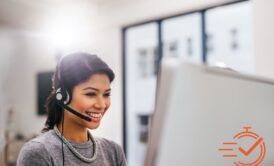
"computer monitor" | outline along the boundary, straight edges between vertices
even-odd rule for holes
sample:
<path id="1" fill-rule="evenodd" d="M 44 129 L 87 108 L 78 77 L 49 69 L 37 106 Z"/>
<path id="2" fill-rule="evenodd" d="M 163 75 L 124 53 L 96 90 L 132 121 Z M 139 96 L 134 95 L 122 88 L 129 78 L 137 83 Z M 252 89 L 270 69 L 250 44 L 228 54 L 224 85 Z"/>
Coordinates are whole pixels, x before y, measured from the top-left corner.
<path id="1" fill-rule="evenodd" d="M 172 58 L 165 58 L 162 62 L 157 90 L 156 110 L 153 116 L 146 161 L 147 166 L 185 165 L 190 166 L 228 166 L 235 165 L 237 166 L 274 165 L 274 84 L 273 80 L 242 74 L 229 70 L 185 63 L 180 60 Z"/>

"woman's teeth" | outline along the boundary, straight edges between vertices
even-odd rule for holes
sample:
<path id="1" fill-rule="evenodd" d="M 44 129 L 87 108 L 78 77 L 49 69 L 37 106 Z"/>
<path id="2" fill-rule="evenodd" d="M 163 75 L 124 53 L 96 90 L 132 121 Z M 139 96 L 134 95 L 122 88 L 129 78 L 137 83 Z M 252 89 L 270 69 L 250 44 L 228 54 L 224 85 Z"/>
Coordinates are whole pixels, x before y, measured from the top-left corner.
<path id="1" fill-rule="evenodd" d="M 86 112 L 88 115 L 94 118 L 101 118 L 102 117 L 102 113 L 98 113 Z"/>

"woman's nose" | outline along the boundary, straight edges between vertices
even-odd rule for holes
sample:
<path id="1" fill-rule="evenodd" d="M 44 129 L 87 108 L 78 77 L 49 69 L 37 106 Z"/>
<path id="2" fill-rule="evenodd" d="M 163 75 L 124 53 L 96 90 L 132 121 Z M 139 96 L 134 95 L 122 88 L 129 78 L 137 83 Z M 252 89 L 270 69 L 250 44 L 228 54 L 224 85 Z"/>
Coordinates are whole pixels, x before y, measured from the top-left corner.
<path id="1" fill-rule="evenodd" d="M 106 103 L 104 99 L 102 98 L 104 97 L 98 97 L 96 102 L 94 106 L 98 109 L 105 109 L 106 105 Z"/>

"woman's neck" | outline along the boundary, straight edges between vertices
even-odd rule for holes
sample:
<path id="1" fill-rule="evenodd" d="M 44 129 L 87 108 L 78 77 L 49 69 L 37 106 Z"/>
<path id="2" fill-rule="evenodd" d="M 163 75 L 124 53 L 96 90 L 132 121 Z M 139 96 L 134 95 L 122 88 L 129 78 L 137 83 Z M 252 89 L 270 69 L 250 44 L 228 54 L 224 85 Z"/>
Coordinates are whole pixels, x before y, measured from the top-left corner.
<path id="1" fill-rule="evenodd" d="M 81 127 L 83 126 L 69 124 L 65 124 L 64 127 L 63 134 L 66 139 L 70 141 L 72 141 L 78 143 L 84 143 L 88 141 L 88 133 L 87 128 Z M 59 131 L 60 131 L 61 134 L 62 132 L 62 122 L 57 126 Z"/>

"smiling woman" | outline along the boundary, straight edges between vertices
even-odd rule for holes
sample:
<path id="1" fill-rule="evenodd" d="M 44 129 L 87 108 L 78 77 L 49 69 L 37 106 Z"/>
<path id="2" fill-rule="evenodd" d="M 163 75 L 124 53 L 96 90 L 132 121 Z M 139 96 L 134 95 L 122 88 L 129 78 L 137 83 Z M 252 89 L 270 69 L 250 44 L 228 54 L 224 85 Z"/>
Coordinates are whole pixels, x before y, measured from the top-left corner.
<path id="1" fill-rule="evenodd" d="M 21 166 L 48 165 L 52 166 L 77 165 L 92 165 L 96 166 L 107 165 L 117 165 L 122 166 L 126 165 L 125 157 L 122 148 L 117 144 L 112 141 L 103 138 L 95 137 L 87 130 L 89 129 L 93 130 L 99 127 L 101 120 L 108 109 L 111 103 L 110 95 L 111 91 L 110 85 L 114 78 L 114 74 L 107 64 L 97 56 L 84 53 L 73 53 L 62 58 L 57 66 L 55 73 L 52 80 L 52 91 L 47 100 L 46 109 L 48 113 L 48 117 L 43 130 L 43 134 L 38 137 L 31 140 L 25 144 L 20 153 L 18 158 L 17 165 Z"/>

